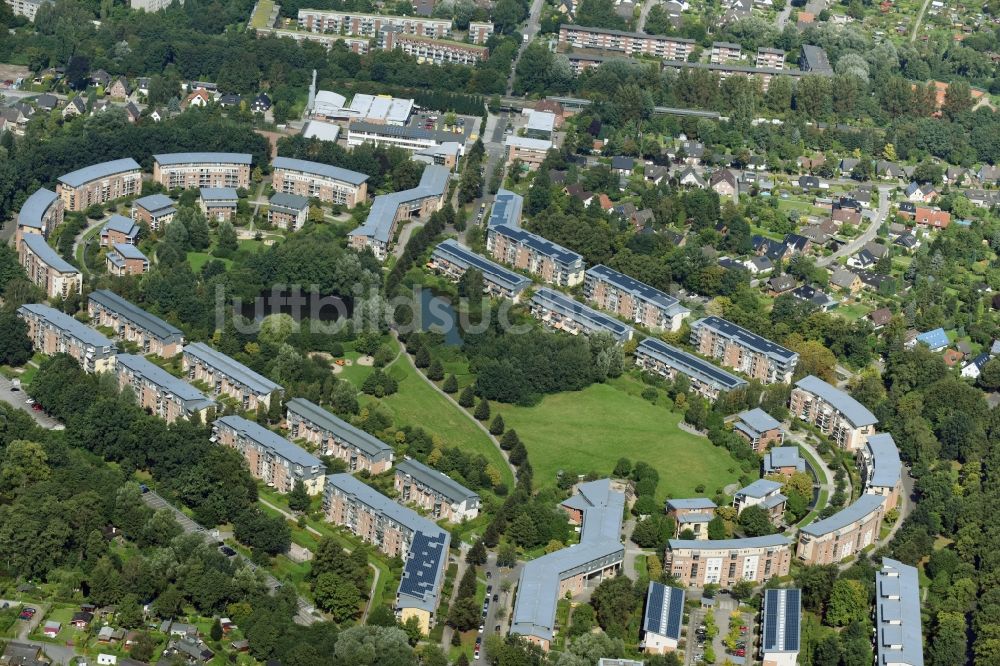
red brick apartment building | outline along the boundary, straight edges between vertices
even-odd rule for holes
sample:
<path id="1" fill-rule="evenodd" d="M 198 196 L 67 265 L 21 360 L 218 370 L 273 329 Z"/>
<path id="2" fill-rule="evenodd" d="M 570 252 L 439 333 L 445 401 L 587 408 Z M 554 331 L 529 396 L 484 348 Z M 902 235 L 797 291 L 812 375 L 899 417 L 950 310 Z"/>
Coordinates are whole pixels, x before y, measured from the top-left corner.
<path id="1" fill-rule="evenodd" d="M 68 211 L 83 211 L 95 204 L 103 204 L 119 198 L 138 194 L 141 188 L 141 167 L 134 159 L 127 158 L 91 165 L 58 177 L 57 192 Z"/>
<path id="2" fill-rule="evenodd" d="M 304 160 L 282 157 L 278 157 L 273 160 L 274 169 L 272 185 L 275 191 L 306 197 L 314 197 L 326 202 L 345 206 L 349 208 L 366 201 L 368 175 L 333 166 Z"/>
<path id="3" fill-rule="evenodd" d="M 237 153 L 187 152 L 154 155 L 153 180 L 170 189 L 205 188 L 249 188 L 250 184 L 252 155 Z"/>

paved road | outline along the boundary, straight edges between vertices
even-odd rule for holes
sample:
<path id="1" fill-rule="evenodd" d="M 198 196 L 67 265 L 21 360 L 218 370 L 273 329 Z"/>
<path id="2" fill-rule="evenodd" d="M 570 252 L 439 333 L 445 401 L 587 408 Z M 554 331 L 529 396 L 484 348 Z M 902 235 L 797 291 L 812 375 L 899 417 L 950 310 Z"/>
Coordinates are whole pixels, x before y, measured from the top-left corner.
<path id="1" fill-rule="evenodd" d="M 645 23 L 649 13 L 654 4 L 656 4 L 658 0 L 645 0 L 640 12 L 640 15 L 636 27 L 636 31 L 642 33 L 644 32 Z"/>
<path id="2" fill-rule="evenodd" d="M 823 267 L 827 267 L 841 258 L 850 256 L 858 252 L 867 243 L 875 239 L 878 230 L 887 217 L 889 210 L 889 201 L 888 194 L 893 187 L 884 185 L 878 187 L 879 195 L 879 205 L 875 215 L 864 232 L 832 254 L 817 260 L 816 265 Z"/>
<path id="3" fill-rule="evenodd" d="M 790 429 L 786 428 L 786 441 L 799 445 L 808 451 L 819 464 L 820 470 L 813 470 L 817 475 L 815 486 L 816 485 L 820 491 L 826 489 L 828 501 L 835 491 L 834 482 L 834 474 L 826 462 L 819 454 L 813 445 L 807 442 L 802 434 L 798 433 L 793 433 Z M 846 478 L 847 485 L 845 492 L 850 496 L 850 478 L 849 474 Z"/>
<path id="4" fill-rule="evenodd" d="M 82 230 L 74 241 L 72 248 L 71 256 L 75 258 L 77 254 L 80 245 L 88 235 L 92 229 L 107 222 L 110 217 L 105 217 L 98 220 L 91 220 L 87 217 L 87 226 Z M 89 268 L 85 264 L 85 260 L 82 267 L 85 272 L 89 272 Z"/>
<path id="5" fill-rule="evenodd" d="M 427 220 L 415 220 L 404 225 L 400 233 L 398 240 L 393 249 L 393 254 L 397 259 L 400 258 L 411 236 L 416 230 L 421 228 L 426 224 Z"/>
<path id="6" fill-rule="evenodd" d="M 30 397 L 22 390 L 12 391 L 12 382 L 7 378 L 0 376 L 0 401 L 6 402 L 30 415 L 39 425 L 47 429 L 60 430 L 65 427 L 55 419 L 46 415 L 42 412 L 33 410 L 25 401 Z"/>
<path id="7" fill-rule="evenodd" d="M 915 42 L 921 23 L 931 0 L 924 0 L 920 10 L 915 21 L 913 29 L 908 40 L 912 43 Z"/>
<path id="8" fill-rule="evenodd" d="M 779 14 L 776 20 L 777 29 L 779 31 L 783 30 L 790 16 L 792 8 L 791 2 L 786 2 L 783 10 Z"/>
<path id="9" fill-rule="evenodd" d="M 514 74 L 518 62 L 527 46 L 539 32 L 540 28 L 540 15 L 543 5 L 543 0 L 533 0 L 529 12 L 529 16 L 525 26 L 522 30 L 522 34 L 525 38 L 519 48 L 513 63 L 507 87 L 506 93 L 509 97 L 513 93 Z"/>

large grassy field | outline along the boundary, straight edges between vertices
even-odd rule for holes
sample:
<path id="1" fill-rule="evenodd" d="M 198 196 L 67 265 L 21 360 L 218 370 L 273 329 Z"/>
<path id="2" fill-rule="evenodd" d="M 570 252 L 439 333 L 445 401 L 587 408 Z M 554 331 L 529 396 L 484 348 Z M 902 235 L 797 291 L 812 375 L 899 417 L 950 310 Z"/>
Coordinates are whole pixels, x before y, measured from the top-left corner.
<path id="1" fill-rule="evenodd" d="M 739 467 L 726 450 L 713 446 L 707 439 L 688 434 L 677 427 L 681 415 L 671 412 L 662 404 L 654 405 L 637 395 L 640 385 L 633 378 L 625 377 L 608 384 L 595 384 L 581 391 L 548 395 L 538 406 L 528 407 L 494 405 L 502 414 L 508 428 L 515 428 L 528 451 L 536 483 L 541 486 L 555 485 L 557 471 L 610 474 L 619 458 L 626 457 L 634 461 L 644 461 L 656 468 L 661 476 L 657 491 L 658 499 L 695 496 L 695 486 L 703 484 L 707 495 L 739 479 Z"/>

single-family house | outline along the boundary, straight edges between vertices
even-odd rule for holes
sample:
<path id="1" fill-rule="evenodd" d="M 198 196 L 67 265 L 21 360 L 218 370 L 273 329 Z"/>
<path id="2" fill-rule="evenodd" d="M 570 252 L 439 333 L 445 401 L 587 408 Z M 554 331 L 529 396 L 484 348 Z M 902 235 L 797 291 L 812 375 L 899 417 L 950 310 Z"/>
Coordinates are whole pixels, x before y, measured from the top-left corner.
<path id="1" fill-rule="evenodd" d="M 932 352 L 937 352 L 947 347 L 949 343 L 947 335 L 943 328 L 938 328 L 919 334 L 907 346 L 912 347 L 919 343 L 926 345 Z"/>
<path id="2" fill-rule="evenodd" d="M 961 369 L 961 376 L 966 378 L 977 379 L 981 374 L 986 363 L 988 363 L 991 357 L 989 353 L 982 353 L 975 358 Z"/>
<path id="3" fill-rule="evenodd" d="M 838 268 L 832 272 L 830 279 L 830 284 L 848 292 L 852 295 L 856 294 L 862 289 L 863 285 L 861 278 L 855 273 L 845 268 Z"/>

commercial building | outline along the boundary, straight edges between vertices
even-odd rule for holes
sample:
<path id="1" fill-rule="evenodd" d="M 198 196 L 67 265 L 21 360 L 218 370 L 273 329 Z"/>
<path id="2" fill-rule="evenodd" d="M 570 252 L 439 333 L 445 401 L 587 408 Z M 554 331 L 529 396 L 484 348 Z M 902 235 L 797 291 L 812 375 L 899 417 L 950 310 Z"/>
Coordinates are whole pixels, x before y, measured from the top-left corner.
<path id="1" fill-rule="evenodd" d="M 576 49 L 588 48 L 620 52 L 630 56 L 637 55 L 651 56 L 667 60 L 686 60 L 697 44 L 691 39 L 627 32 L 616 30 L 596 28 L 567 24 L 560 26 L 559 43 L 569 45 Z"/>
<path id="2" fill-rule="evenodd" d="M 531 280 L 475 253 L 454 239 L 446 239 L 437 246 L 432 254 L 429 267 L 457 282 L 470 268 L 480 271 L 483 277 L 484 292 L 492 296 L 507 298 L 516 301 L 522 292 L 532 284 Z"/>
<path id="3" fill-rule="evenodd" d="M 833 564 L 852 556 L 872 544 L 878 539 L 886 498 L 880 495 L 863 494 L 852 505 L 825 519 L 811 523 L 800 530 L 797 551 L 798 559 L 807 564 Z"/>
<path id="4" fill-rule="evenodd" d="M 746 381 L 694 355 L 679 349 L 654 338 L 645 338 L 638 346 L 635 353 L 637 365 L 644 370 L 668 379 L 674 380 L 678 374 L 688 377 L 694 390 L 710 400 L 714 400 L 722 393 L 746 386 Z"/>
<path id="5" fill-rule="evenodd" d="M 537 169 L 545 159 L 549 152 L 553 147 L 552 141 L 547 139 L 532 138 L 513 135 L 505 138 L 506 160 L 506 166 L 510 167 L 516 162 L 532 170 Z"/>
<path id="6" fill-rule="evenodd" d="M 769 589 L 764 592 L 761 633 L 761 652 L 762 666 L 796 666 L 800 645 L 801 619 L 801 589 Z"/>
<path id="7" fill-rule="evenodd" d="M 237 415 L 228 415 L 214 421 L 212 441 L 237 450 L 245 459 L 253 477 L 264 482 L 279 493 L 288 493 L 300 482 L 308 494 L 315 495 L 323 492 L 326 468 L 321 460 L 270 430 L 254 422 Z"/>
<path id="8" fill-rule="evenodd" d="M 250 183 L 252 155 L 243 153 L 186 152 L 154 155 L 153 180 L 169 189 L 184 188 L 249 188 Z"/>
<path id="9" fill-rule="evenodd" d="M 868 437 L 864 445 L 858 449 L 858 459 L 861 476 L 864 482 L 865 492 L 880 495 L 886 498 L 884 510 L 889 511 L 895 508 L 898 502 L 901 489 L 902 465 L 897 447 L 891 435 L 887 433 L 876 433 Z"/>
<path id="10" fill-rule="evenodd" d="M 384 261 L 388 256 L 388 252 L 399 222 L 427 217 L 442 207 L 450 172 L 447 167 L 435 165 L 429 165 L 424 168 L 418 187 L 411 189 L 375 197 L 365 222 L 350 233 L 349 240 L 352 248 L 358 251 L 370 248 L 378 260 Z"/>
<path id="11" fill-rule="evenodd" d="M 625 495 L 621 492 L 614 490 L 608 478 L 579 484 L 574 495 L 560 506 L 569 513 L 571 523 L 580 526 L 580 543 L 542 556 L 525 564 L 520 574 L 510 631 L 548 650 L 554 634 L 557 602 L 568 594 L 576 594 L 620 570 L 624 557 L 624 548 L 621 542 L 621 524 L 625 507 Z"/>
<path id="12" fill-rule="evenodd" d="M 296 195 L 309 198 L 317 198 L 322 201 L 351 208 L 367 200 L 367 175 L 330 165 L 304 160 L 276 156 L 273 161 L 273 177 L 272 186 L 276 192 Z"/>
<path id="13" fill-rule="evenodd" d="M 714 517 L 717 506 L 712 500 L 705 498 L 684 498 L 682 499 L 668 499 L 666 505 L 666 514 L 674 519 L 676 526 L 676 536 L 680 536 L 685 530 L 690 530 L 694 539 L 708 539 L 708 524 Z"/>
<path id="14" fill-rule="evenodd" d="M 125 158 L 91 165 L 58 177 L 57 192 L 68 211 L 83 211 L 95 204 L 103 204 L 115 199 L 138 194 L 141 188 L 141 167 L 133 158 Z"/>
<path id="15" fill-rule="evenodd" d="M 799 449 L 794 446 L 789 446 L 785 447 L 775 447 L 766 452 L 763 459 L 763 474 L 779 474 L 790 476 L 798 472 L 804 472 L 806 467 L 804 459 L 800 456 Z"/>
<path id="16" fill-rule="evenodd" d="M 478 494 L 466 488 L 440 471 L 435 470 L 411 458 L 406 458 L 395 466 L 394 486 L 402 501 L 414 504 L 430 514 L 434 521 L 443 519 L 455 523 L 473 519 L 479 514 L 480 498 Z"/>
<path id="17" fill-rule="evenodd" d="M 603 265 L 597 265 L 586 270 L 584 284 L 584 296 L 601 308 L 654 331 L 666 330 L 677 331 L 690 311 L 681 305 L 678 299 L 622 273 Z"/>
<path id="18" fill-rule="evenodd" d="M 388 124 L 378 124 L 365 121 L 351 121 L 347 132 L 347 142 L 350 147 L 354 147 L 367 143 L 394 146 L 414 152 L 436 147 L 446 143 L 464 142 L 464 135 L 453 133 L 408 126 L 399 126 Z"/>
<path id="19" fill-rule="evenodd" d="M 311 101 L 309 112 L 312 117 L 343 123 L 350 121 L 360 121 L 375 125 L 388 125 L 401 127 L 405 125 L 412 114 L 415 103 L 413 99 L 397 98 L 386 95 L 376 95 L 356 93 L 349 105 L 344 96 L 332 91 L 319 90 Z"/>
<path id="20" fill-rule="evenodd" d="M 479 22 L 473 21 L 469 23 L 468 33 L 468 37 L 471 42 L 475 44 L 485 44 L 489 37 L 494 34 L 494 24 L 487 22 Z"/>
<path id="21" fill-rule="evenodd" d="M 153 232 L 164 228 L 170 223 L 177 211 L 171 198 L 162 194 L 154 194 L 136 199 L 133 203 L 131 217 L 134 222 L 147 224 Z"/>
<path id="22" fill-rule="evenodd" d="M 520 210 L 523 202 L 517 195 L 501 190 L 498 195 L 488 226 L 487 247 L 493 258 L 538 277 L 545 282 L 567 287 L 574 286 L 584 281 L 584 264 L 582 255 L 520 228 L 519 223 Z M 496 209 L 498 204 L 502 207 L 499 216 Z M 504 193 L 504 202 L 500 202 L 500 193 Z"/>
<path id="23" fill-rule="evenodd" d="M 631 327 L 616 319 L 582 304 L 561 292 L 543 287 L 537 290 L 530 300 L 531 314 L 549 327 L 575 335 L 579 334 L 606 333 L 610 335 L 620 344 L 632 338 L 634 331 Z"/>
<path id="24" fill-rule="evenodd" d="M 344 526 L 361 539 L 374 545 L 382 552 L 390 556 L 400 556 L 404 561 L 403 575 L 396 596 L 396 611 L 402 621 L 415 617 L 424 633 L 430 632 L 438 606 L 448 557 L 450 534 L 430 520 L 400 505 L 348 474 L 334 474 L 327 477 L 324 496 L 324 510 L 327 520 L 336 525 Z"/>
<path id="25" fill-rule="evenodd" d="M 540 111 L 532 109 L 523 109 L 522 114 L 526 116 L 526 123 L 524 128 L 526 137 L 536 139 L 551 140 L 556 127 L 556 114 L 550 111 Z"/>
<path id="26" fill-rule="evenodd" d="M 90 373 L 107 371 L 113 368 L 117 351 L 114 342 L 63 312 L 42 304 L 25 304 L 18 308 L 17 314 L 27 325 L 29 338 L 32 342 L 35 351 L 47 355 L 65 353 L 75 359 L 86 372 Z"/>
<path id="27" fill-rule="evenodd" d="M 140 349 L 142 354 L 154 354 L 168 359 L 181 352 L 184 344 L 184 336 L 181 330 L 154 316 L 109 290 L 101 289 L 90 293 L 87 306 L 92 325 L 113 329 L 116 338 L 136 344 Z"/>
<path id="28" fill-rule="evenodd" d="M 710 316 L 695 321 L 691 327 L 691 343 L 700 354 L 719 360 L 723 366 L 735 369 L 766 384 L 790 382 L 798 359 L 798 354 L 727 320 L 714 316 Z"/>
<path id="29" fill-rule="evenodd" d="M 28 233 L 23 235 L 18 243 L 19 262 L 24 269 L 30 281 L 43 290 L 48 298 L 65 297 L 72 293 L 80 293 L 82 289 L 82 275 L 78 269 L 67 262 L 48 244 L 42 234 Z"/>
<path id="30" fill-rule="evenodd" d="M 216 395 L 225 395 L 235 400 L 245 410 L 256 410 L 260 405 L 268 409 L 272 397 L 283 392 L 282 387 L 218 351 L 201 342 L 190 344 L 184 347 L 182 360 L 184 369 L 191 380 L 199 381 L 209 385 Z"/>
<path id="31" fill-rule="evenodd" d="M 882 568 L 876 573 L 875 646 L 877 666 L 923 666 L 923 643 L 921 623 L 922 597 L 920 591 L 918 572 L 916 568 L 889 558 L 882 558 Z"/>
<path id="32" fill-rule="evenodd" d="M 135 245 L 137 241 L 140 229 L 138 225 L 132 219 L 117 214 L 113 214 L 101 229 L 100 236 L 100 245 L 103 247 L 110 247 L 120 243 Z"/>
<path id="33" fill-rule="evenodd" d="M 670 587 L 655 581 L 650 581 L 647 593 L 643 619 L 643 635 L 640 646 L 646 654 L 661 654 L 676 650 L 681 639 L 685 592 L 682 588 Z"/>
<path id="34" fill-rule="evenodd" d="M 26 199 L 18 214 L 17 219 L 16 241 L 19 242 L 22 236 L 29 233 L 39 234 L 47 238 L 51 231 L 60 225 L 63 221 L 65 205 L 55 192 L 44 188 L 40 188 Z"/>
<path id="35" fill-rule="evenodd" d="M 301 398 L 292 398 L 286 402 L 287 413 L 286 420 L 291 439 L 302 439 L 316 446 L 321 453 L 345 461 L 349 472 L 366 471 L 374 475 L 388 470 L 392 465 L 395 453 L 390 445 L 344 421 L 316 404 Z"/>
<path id="36" fill-rule="evenodd" d="M 796 382 L 791 394 L 790 403 L 790 411 L 793 416 L 816 426 L 845 450 L 855 451 L 862 446 L 867 436 L 873 433 L 877 419 L 870 411 L 849 395 L 815 376 L 810 375 Z"/>
<path id="37" fill-rule="evenodd" d="M 463 149 L 462 144 L 455 142 L 446 142 L 441 144 L 421 149 L 415 152 L 411 156 L 411 160 L 418 163 L 440 165 L 444 166 L 451 170 L 455 170 Z"/>
<path id="38" fill-rule="evenodd" d="M 204 395 L 188 383 L 176 377 L 139 355 L 122 354 L 117 356 L 115 370 L 121 389 L 129 388 L 133 391 L 140 407 L 170 423 L 178 419 L 190 418 L 196 415 L 203 420 L 207 418 L 209 409 L 216 407 L 216 403 Z"/>
<path id="39" fill-rule="evenodd" d="M 408 34 L 398 27 L 383 27 L 379 33 L 379 47 L 384 50 L 398 49 L 411 56 L 417 58 L 418 62 L 439 65 L 448 64 L 473 65 L 487 59 L 489 51 L 485 46 Z"/>
<path id="40" fill-rule="evenodd" d="M 236 215 L 239 197 L 235 188 L 203 188 L 199 190 L 200 208 L 206 218 L 218 221 L 230 220 Z"/>
<path id="41" fill-rule="evenodd" d="M 300 9 L 298 13 L 298 22 L 300 29 L 313 32 L 372 37 L 377 37 L 382 28 L 389 26 L 399 28 L 406 34 L 436 38 L 445 38 L 451 36 L 451 21 L 415 16 L 395 16 L 311 9 Z"/>
<path id="42" fill-rule="evenodd" d="M 758 479 L 749 485 L 737 491 L 734 496 L 733 505 L 739 515 L 744 510 L 752 506 L 758 506 L 766 511 L 772 524 L 780 525 L 782 521 L 787 499 L 781 492 L 783 484 L 765 479 Z"/>
<path id="43" fill-rule="evenodd" d="M 740 539 L 716 540 L 669 540 L 663 569 L 676 577 L 686 586 L 703 587 L 708 584 L 716 584 L 726 590 L 741 580 L 762 584 L 772 577 L 788 576 L 791 559 L 790 540 L 781 534 Z"/>
<path id="44" fill-rule="evenodd" d="M 755 452 L 762 453 L 773 444 L 780 445 L 783 441 L 783 431 L 780 423 L 766 412 L 758 407 L 739 414 L 734 425 L 734 432 L 743 437 Z"/>
<path id="45" fill-rule="evenodd" d="M 118 277 L 145 274 L 149 269 L 149 260 L 136 246 L 126 243 L 115 243 L 106 254 L 106 267 L 109 274 Z"/>
<path id="46" fill-rule="evenodd" d="M 296 231 L 302 228 L 307 220 L 309 212 L 309 199 L 303 196 L 281 192 L 277 192 L 269 199 L 268 216 L 268 222 L 273 226 L 291 231 Z"/>

